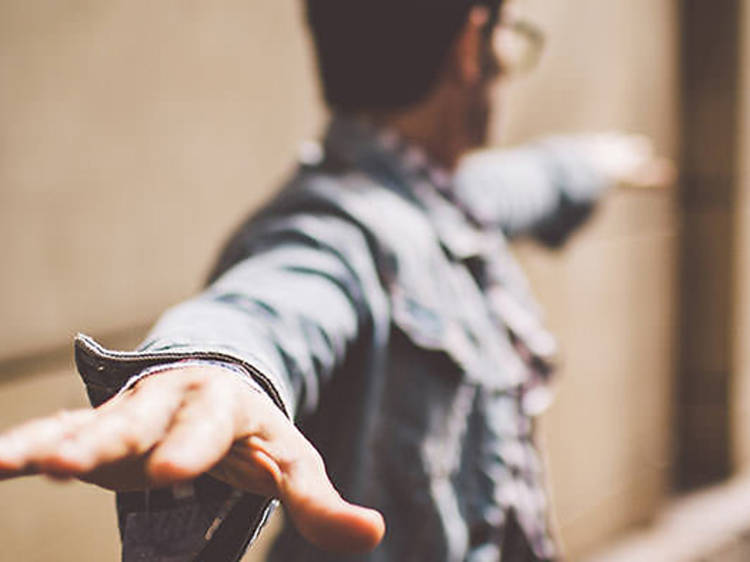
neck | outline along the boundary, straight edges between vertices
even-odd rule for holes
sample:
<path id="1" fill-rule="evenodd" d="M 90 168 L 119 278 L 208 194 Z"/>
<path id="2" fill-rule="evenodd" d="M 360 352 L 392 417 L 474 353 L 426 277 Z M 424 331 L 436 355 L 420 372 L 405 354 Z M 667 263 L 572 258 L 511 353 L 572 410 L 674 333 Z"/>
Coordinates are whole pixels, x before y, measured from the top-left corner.
<path id="1" fill-rule="evenodd" d="M 433 159 L 448 170 L 454 170 L 462 154 L 471 147 L 461 119 L 455 110 L 455 105 L 446 107 L 440 96 L 434 96 L 417 105 L 402 111 L 379 114 L 370 114 L 365 117 L 376 125 L 386 127 L 395 131 L 406 140 L 419 146 Z"/>

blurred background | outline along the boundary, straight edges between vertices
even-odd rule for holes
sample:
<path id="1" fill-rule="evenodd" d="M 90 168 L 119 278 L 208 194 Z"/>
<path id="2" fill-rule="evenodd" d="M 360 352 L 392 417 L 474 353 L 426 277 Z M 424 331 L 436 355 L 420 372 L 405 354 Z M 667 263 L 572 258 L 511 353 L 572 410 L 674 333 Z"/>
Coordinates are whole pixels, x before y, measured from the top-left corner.
<path id="1" fill-rule="evenodd" d="M 750 231 L 750 83 L 744 72 L 750 58 L 750 9 L 742 0 L 523 0 L 524 13 L 548 32 L 547 50 L 537 71 L 514 82 L 493 142 L 510 145 L 551 133 L 614 130 L 646 133 L 681 169 L 675 189 L 614 191 L 591 222 L 563 251 L 553 253 L 522 243 L 517 248 L 563 347 L 565 364 L 557 389 L 558 401 L 542 423 L 557 525 L 569 560 L 749 560 L 750 488 L 742 474 L 750 465 Z M 77 330 L 91 334 L 114 348 L 131 348 L 162 310 L 198 290 L 223 239 L 241 218 L 267 198 L 290 170 L 300 142 L 317 134 L 324 121 L 299 0 L 251 1 L 0 0 L 0 381 L 0 428 L 34 415 L 84 404 L 83 390 L 72 367 L 71 338 Z M 119 549 L 111 494 L 81 485 L 59 485 L 33 478 L 0 484 L 0 539 L 3 560 L 114 561 Z M 262 544 L 247 560 L 262 560 Z"/>

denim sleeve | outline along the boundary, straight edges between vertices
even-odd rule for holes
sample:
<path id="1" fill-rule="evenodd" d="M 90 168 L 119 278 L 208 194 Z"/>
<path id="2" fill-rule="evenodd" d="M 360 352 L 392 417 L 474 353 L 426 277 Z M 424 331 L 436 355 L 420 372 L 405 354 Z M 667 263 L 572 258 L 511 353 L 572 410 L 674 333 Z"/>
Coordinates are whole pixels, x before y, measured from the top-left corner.
<path id="1" fill-rule="evenodd" d="M 293 417 L 313 412 L 317 406 L 320 388 L 347 356 L 348 352 L 373 321 L 373 316 L 385 313 L 384 298 L 370 250 L 362 232 L 344 219 L 303 214 L 278 220 L 248 233 L 245 249 L 247 255 L 218 276 L 204 292 L 192 299 L 169 310 L 155 326 L 142 348 L 146 352 L 201 348 L 233 357 L 243 364 L 250 364 L 263 373 L 280 397 L 289 415 Z"/>
<path id="2" fill-rule="evenodd" d="M 305 214 L 273 221 L 247 234 L 241 244 L 244 255 L 212 282 L 202 293 L 166 312 L 140 348 L 133 352 L 115 352 L 103 349 L 88 337 L 77 338 L 76 360 L 94 406 L 107 399 L 140 372 L 156 365 L 194 359 L 223 362 L 241 367 L 291 418 L 316 410 L 320 388 L 344 360 L 355 342 L 362 349 L 361 337 L 376 315 L 386 313 L 381 287 L 365 236 L 354 224 L 338 217 Z M 218 562 L 238 560 L 273 508 L 272 500 L 238 492 L 204 475 L 187 490 L 166 490 L 118 494 L 118 510 L 124 560 L 214 560 Z"/>
<path id="3" fill-rule="evenodd" d="M 456 173 L 457 198 L 483 225 L 501 229 L 507 236 L 532 235 L 549 246 L 558 246 L 587 218 L 599 197 L 610 187 L 610 183 L 593 166 L 579 143 L 572 139 L 560 136 L 548 138 L 520 148 L 509 150 L 493 149 L 480 151 L 464 158 Z"/>

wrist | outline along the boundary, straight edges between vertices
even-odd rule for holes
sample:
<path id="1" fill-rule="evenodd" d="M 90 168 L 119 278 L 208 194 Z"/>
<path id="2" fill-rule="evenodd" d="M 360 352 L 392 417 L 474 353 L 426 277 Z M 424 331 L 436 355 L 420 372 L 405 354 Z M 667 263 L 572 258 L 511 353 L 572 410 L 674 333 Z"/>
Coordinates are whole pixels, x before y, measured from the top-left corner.
<path id="1" fill-rule="evenodd" d="M 156 376 L 168 375 L 172 376 L 176 375 L 182 378 L 191 376 L 196 382 L 200 382 L 204 379 L 224 376 L 233 380 L 248 389 L 261 394 L 266 394 L 262 388 L 243 367 L 229 362 L 199 359 L 187 359 L 154 366 L 146 369 L 129 379 L 120 391 L 120 394 L 129 391 L 144 380 Z"/>

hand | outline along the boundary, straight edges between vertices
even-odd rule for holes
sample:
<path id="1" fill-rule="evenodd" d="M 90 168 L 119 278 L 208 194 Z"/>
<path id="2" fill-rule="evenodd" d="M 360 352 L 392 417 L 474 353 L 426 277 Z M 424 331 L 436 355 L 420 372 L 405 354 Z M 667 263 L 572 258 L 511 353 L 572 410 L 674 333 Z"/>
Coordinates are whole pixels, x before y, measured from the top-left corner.
<path id="1" fill-rule="evenodd" d="M 348 503 L 341 498 L 327 477 L 322 459 L 316 450 L 270 400 L 221 367 L 176 368 L 144 378 L 132 389 L 97 408 L 60 413 L 55 416 L 31 421 L 0 435 L 0 479 L 29 474 L 44 474 L 57 478 L 76 478 L 115 490 L 129 490 L 164 486 L 193 479 L 206 472 L 238 488 L 280 498 L 293 522 L 305 538 L 324 549 L 347 552 L 372 550 L 381 540 L 385 529 L 382 516 L 376 511 Z"/>
<path id="2" fill-rule="evenodd" d="M 652 141 L 646 136 L 613 132 L 609 133 L 582 135 L 573 138 L 588 157 L 596 169 L 611 183 L 623 187 L 643 188 L 668 187 L 674 183 L 676 175 L 674 164 L 668 159 L 656 156 Z"/>

